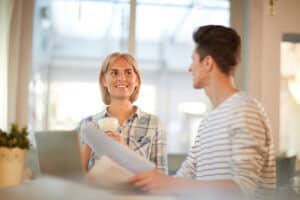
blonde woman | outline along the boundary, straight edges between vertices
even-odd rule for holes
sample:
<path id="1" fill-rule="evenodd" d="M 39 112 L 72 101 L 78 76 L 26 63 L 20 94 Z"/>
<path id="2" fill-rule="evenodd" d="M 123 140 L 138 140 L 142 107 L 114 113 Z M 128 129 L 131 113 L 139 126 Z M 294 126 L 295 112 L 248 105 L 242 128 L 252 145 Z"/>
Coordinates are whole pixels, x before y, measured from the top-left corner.
<path id="1" fill-rule="evenodd" d="M 133 104 L 138 97 L 141 83 L 141 79 L 136 60 L 130 54 L 115 52 L 106 57 L 102 64 L 99 76 L 99 83 L 101 91 L 102 99 L 107 106 L 103 111 L 83 119 L 79 125 L 79 129 L 83 122 L 93 122 L 97 123 L 100 119 L 107 117 L 114 117 L 118 119 L 120 126 L 119 132 L 110 132 L 109 136 L 115 140 L 127 146 L 140 155 L 155 163 L 157 169 L 164 173 L 167 173 L 167 158 L 166 139 L 164 131 L 162 129 L 159 118 L 157 116 L 144 112 L 139 108 Z M 83 158 L 84 167 L 88 170 L 92 168 L 97 158 L 95 154 L 82 138 L 81 141 L 84 145 Z"/>

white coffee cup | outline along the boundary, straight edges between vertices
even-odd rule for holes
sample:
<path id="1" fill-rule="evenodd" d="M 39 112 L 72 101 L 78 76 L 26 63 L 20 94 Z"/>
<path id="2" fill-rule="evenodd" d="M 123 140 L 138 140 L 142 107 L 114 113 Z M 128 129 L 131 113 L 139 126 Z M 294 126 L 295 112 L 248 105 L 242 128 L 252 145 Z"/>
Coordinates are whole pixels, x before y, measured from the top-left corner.
<path id="1" fill-rule="evenodd" d="M 106 132 L 108 131 L 117 132 L 118 126 L 119 128 L 119 123 L 117 119 L 113 117 L 105 117 L 107 118 L 103 118 L 98 121 L 98 124 L 101 131 Z"/>

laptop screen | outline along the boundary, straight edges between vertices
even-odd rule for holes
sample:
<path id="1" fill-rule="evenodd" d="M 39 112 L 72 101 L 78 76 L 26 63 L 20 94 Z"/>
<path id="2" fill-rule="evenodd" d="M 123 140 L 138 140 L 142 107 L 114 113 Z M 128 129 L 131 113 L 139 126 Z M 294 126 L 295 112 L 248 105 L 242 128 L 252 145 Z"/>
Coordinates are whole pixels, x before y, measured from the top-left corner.
<path id="1" fill-rule="evenodd" d="M 46 174 L 60 177 L 75 180 L 81 180 L 83 177 L 83 169 L 81 160 L 80 149 L 80 143 L 79 145 L 78 135 L 76 131 L 43 131 L 37 132 L 35 134 L 37 145 L 38 156 L 41 174 Z"/>

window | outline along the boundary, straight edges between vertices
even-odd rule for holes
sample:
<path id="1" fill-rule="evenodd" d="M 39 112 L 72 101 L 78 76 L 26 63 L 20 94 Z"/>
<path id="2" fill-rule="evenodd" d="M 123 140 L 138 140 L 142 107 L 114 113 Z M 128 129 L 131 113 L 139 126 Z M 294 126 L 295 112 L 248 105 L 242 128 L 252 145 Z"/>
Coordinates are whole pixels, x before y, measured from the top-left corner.
<path id="1" fill-rule="evenodd" d="M 52 82 L 50 85 L 49 92 L 50 94 L 48 106 L 48 128 L 53 130 L 54 129 L 74 129 L 81 119 L 88 116 L 95 114 L 104 108 L 104 104 L 102 102 L 100 94 L 98 83 L 67 82 Z"/>
<path id="2" fill-rule="evenodd" d="M 197 1 L 187 0 L 168 1 L 146 0 L 137 0 L 136 29 L 136 54 L 140 67 L 143 71 L 143 78 L 152 84 L 157 88 L 156 110 L 155 113 L 160 117 L 167 132 L 169 152 L 178 153 L 187 152 L 197 131 L 197 127 L 205 114 L 200 112 L 195 114 L 186 113 L 178 109 L 182 103 L 189 102 L 194 102 L 206 104 L 207 111 L 211 110 L 211 105 L 203 92 L 192 89 L 192 83 L 188 68 L 191 62 L 191 55 L 193 51 L 194 45 L 192 38 L 192 34 L 197 27 L 208 24 L 219 24 L 229 26 L 229 1 L 223 1 L 201 0 Z"/>
<path id="3" fill-rule="evenodd" d="M 106 55 L 114 51 L 128 51 L 130 34 L 130 22 L 134 21 L 135 36 L 134 41 L 136 56 L 142 77 L 142 85 L 139 98 L 136 103 L 143 110 L 158 115 L 163 123 L 169 139 L 168 144 L 170 152 L 186 152 L 190 145 L 190 138 L 195 136 L 197 126 L 203 117 L 203 113 L 190 114 L 180 110 L 180 105 L 185 102 L 196 102 L 206 104 L 207 111 L 211 108 L 209 101 L 202 91 L 192 90 L 192 81 L 188 70 L 194 45 L 192 39 L 192 33 L 198 26 L 208 24 L 218 24 L 229 26 L 229 11 L 230 5 L 229 0 L 140 0 L 136 0 L 136 18 L 130 20 L 130 0 L 123 0 L 107 1 L 103 0 L 83 1 L 70 1 L 66 0 L 50 1 L 36 0 L 36 25 L 34 29 L 35 36 L 34 65 L 32 79 L 33 91 L 35 91 L 37 81 L 43 83 L 43 90 L 41 98 L 34 92 L 32 96 L 33 124 L 41 129 L 67 129 L 74 128 L 82 117 L 94 114 L 104 108 L 100 96 L 98 84 L 98 76 L 101 62 Z M 38 105 L 44 106 L 38 109 Z M 83 96 L 84 100 L 79 101 Z"/>
<path id="4" fill-rule="evenodd" d="M 300 112 L 300 72 L 299 68 L 300 64 L 300 35 L 288 35 L 283 36 L 285 40 L 281 44 L 281 72 L 280 95 L 280 149 L 282 153 L 288 154 L 295 154 L 300 155 L 300 133 L 299 135 L 300 128 L 298 120 Z"/>

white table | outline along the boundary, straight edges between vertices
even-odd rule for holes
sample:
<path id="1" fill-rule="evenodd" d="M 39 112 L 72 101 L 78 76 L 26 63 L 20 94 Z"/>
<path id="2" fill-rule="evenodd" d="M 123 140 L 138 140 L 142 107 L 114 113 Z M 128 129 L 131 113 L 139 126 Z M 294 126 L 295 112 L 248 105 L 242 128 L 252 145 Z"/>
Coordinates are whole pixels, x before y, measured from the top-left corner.
<path id="1" fill-rule="evenodd" d="M 161 196 L 152 196 L 140 194 L 128 193 L 124 192 L 124 193 L 116 191 L 90 187 L 86 185 L 73 182 L 49 176 L 42 176 L 34 180 L 27 182 L 15 187 L 0 189 L 0 199 L 7 200 L 59 200 L 63 199 L 80 200 L 99 200 L 103 199 L 108 200 L 174 200 L 177 199 L 173 197 Z"/>

